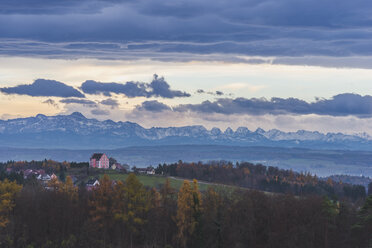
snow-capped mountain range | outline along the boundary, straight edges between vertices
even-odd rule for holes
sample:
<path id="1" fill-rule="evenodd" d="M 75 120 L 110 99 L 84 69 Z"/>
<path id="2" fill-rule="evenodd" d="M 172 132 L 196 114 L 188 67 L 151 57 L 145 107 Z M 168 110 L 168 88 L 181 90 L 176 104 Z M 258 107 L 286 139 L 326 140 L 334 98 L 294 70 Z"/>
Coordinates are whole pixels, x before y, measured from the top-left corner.
<path id="1" fill-rule="evenodd" d="M 372 137 L 365 133 L 352 135 L 337 133 L 324 133 L 301 130 L 295 132 L 285 132 L 275 129 L 266 131 L 259 128 L 253 132 L 245 127 L 239 127 L 235 131 L 228 127 L 224 132 L 217 128 L 209 130 L 202 126 L 169 127 L 165 128 L 155 127 L 147 129 L 135 123 L 129 122 L 115 122 L 111 120 L 101 121 L 84 117 L 81 113 L 76 112 L 69 115 L 46 116 L 41 114 L 34 117 L 5 120 L 0 120 L 0 146 L 6 147 L 39 148 L 59 148 L 74 149 L 97 148 L 118 148 L 131 146 L 197 144 L 210 145 L 264 146 L 309 148 L 316 149 L 339 149 L 362 150 L 372 150 Z"/>

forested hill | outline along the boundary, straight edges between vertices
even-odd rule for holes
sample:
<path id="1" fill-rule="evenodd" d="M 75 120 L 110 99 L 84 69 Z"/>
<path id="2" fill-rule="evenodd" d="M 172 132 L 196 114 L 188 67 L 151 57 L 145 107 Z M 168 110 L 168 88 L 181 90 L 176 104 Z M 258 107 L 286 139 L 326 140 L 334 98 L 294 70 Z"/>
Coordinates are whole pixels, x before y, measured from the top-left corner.
<path id="1" fill-rule="evenodd" d="M 25 182 L 23 186 L 7 180 L 0 180 L 0 240 L 0 247 L 57 248 L 79 248 L 83 247 L 98 248 L 120 247 L 143 248 L 188 248 L 192 247 L 205 248 L 209 247 L 226 248 L 254 247 L 261 248 L 305 247 L 310 248 L 369 248 L 371 244 L 372 216 L 372 196 L 355 203 L 343 199 L 336 201 L 323 196 L 296 197 L 291 194 L 267 194 L 253 190 L 222 190 L 212 187 L 205 191 L 200 191 L 198 181 L 185 180 L 179 190 L 173 189 L 168 181 L 157 187 L 145 187 L 134 173 L 130 173 L 124 181 L 113 181 L 106 175 L 101 178 L 96 186 L 89 190 L 82 186 L 78 187 L 73 185 L 71 176 L 67 176 L 65 182 L 54 177 L 44 188 L 34 180 Z M 264 168 L 242 166 L 243 170 L 257 168 L 260 174 Z M 176 170 L 184 167 L 180 165 Z"/>
<path id="2" fill-rule="evenodd" d="M 335 182 L 339 182 L 356 185 L 362 185 L 366 187 L 366 188 L 370 185 L 371 188 L 372 186 L 372 178 L 363 176 L 359 176 L 343 175 L 331 175 L 331 176 L 323 178 L 321 179 L 325 180 L 329 180 L 330 179 Z M 372 187 L 370 191 L 369 189 L 369 192 L 372 192 Z"/>
<path id="3" fill-rule="evenodd" d="M 297 172 L 292 170 L 287 170 L 276 167 L 246 162 L 238 162 L 234 163 L 225 161 L 217 161 L 190 163 L 180 161 L 176 163 L 166 164 L 159 164 L 155 170 L 156 175 L 164 177 L 175 177 L 183 179 L 196 179 L 207 183 L 228 185 L 268 192 L 281 193 L 287 193 L 300 196 L 307 196 L 311 195 L 326 196 L 334 200 L 346 200 L 350 202 L 357 202 L 365 199 L 368 186 L 372 187 L 372 183 L 366 183 L 359 185 L 352 182 L 343 181 L 338 177 L 334 176 L 327 179 L 320 178 L 313 174 Z M 93 170 L 88 168 L 89 163 L 63 162 L 59 162 L 51 160 L 45 160 L 41 161 L 9 161 L 5 163 L 0 163 L 0 180 L 7 178 L 11 180 L 17 180 L 21 185 L 26 183 L 22 176 L 27 169 L 42 170 L 50 174 L 60 175 L 61 173 L 73 176 L 81 183 L 86 182 L 89 177 L 102 175 L 105 173 L 112 174 L 113 170 Z M 131 169 L 136 173 L 140 173 L 135 166 Z M 363 179 L 371 181 L 368 177 Z M 354 177 L 355 181 L 358 177 Z M 158 185 L 151 185 L 155 187 Z"/>
<path id="4" fill-rule="evenodd" d="M 234 164 L 230 162 L 219 161 L 204 163 L 200 162 L 196 163 L 188 163 L 180 161 L 178 163 L 168 164 L 159 164 L 155 171 L 157 174 L 176 177 L 201 180 L 213 183 L 218 183 L 271 192 L 286 193 L 297 195 L 314 195 L 327 196 L 334 200 L 347 199 L 353 201 L 365 200 L 366 194 L 366 188 L 362 185 L 354 185 L 340 181 L 335 181 L 330 178 L 326 180 L 320 179 L 315 175 L 308 173 L 301 173 L 290 170 L 279 169 L 278 167 L 266 166 L 259 164 L 254 164 L 246 162 L 238 162 Z"/>

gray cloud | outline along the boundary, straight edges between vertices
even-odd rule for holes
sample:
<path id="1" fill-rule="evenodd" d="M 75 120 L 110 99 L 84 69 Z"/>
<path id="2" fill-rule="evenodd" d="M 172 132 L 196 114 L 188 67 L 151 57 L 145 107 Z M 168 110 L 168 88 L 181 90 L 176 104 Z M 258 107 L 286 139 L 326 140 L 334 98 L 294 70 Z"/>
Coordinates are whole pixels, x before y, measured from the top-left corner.
<path id="1" fill-rule="evenodd" d="M 171 90 L 169 84 L 165 81 L 163 77 L 159 77 L 155 74 L 153 79 L 151 83 L 129 82 L 124 84 L 118 83 L 105 83 L 93 81 L 92 80 L 84 82 L 81 87 L 83 92 L 89 94 L 102 94 L 106 96 L 111 96 L 112 93 L 119 94 L 123 94 L 130 98 L 137 97 L 161 97 L 165 98 L 186 97 L 191 96 L 188 93 L 176 90 Z"/>
<path id="2" fill-rule="evenodd" d="M 109 99 L 102 100 L 100 103 L 104 105 L 111 106 L 111 108 L 115 108 L 119 106 L 119 104 L 117 100 L 111 98 L 107 98 Z"/>
<path id="3" fill-rule="evenodd" d="M 196 93 L 201 94 L 207 94 L 217 96 L 221 96 L 225 94 L 224 92 L 220 91 L 210 92 L 212 91 L 206 91 L 202 89 L 198 89 L 196 92 Z"/>
<path id="4" fill-rule="evenodd" d="M 102 94 L 106 96 L 111 96 L 111 93 L 122 94 L 124 94 L 129 97 L 132 97 L 147 96 L 146 87 L 143 83 L 140 83 L 128 82 L 124 84 L 116 83 L 106 83 L 98 82 L 91 80 L 87 80 L 89 81 L 85 81 L 82 85 L 81 88 L 84 93 L 91 94 Z"/>
<path id="5" fill-rule="evenodd" d="M 215 113 L 227 115 L 238 114 L 246 114 L 259 116 L 267 114 L 276 115 L 292 114 L 299 115 L 307 115 L 312 114 L 334 116 L 354 116 L 360 118 L 372 117 L 372 96 L 367 95 L 363 96 L 357 94 L 347 93 L 334 96 L 330 99 L 316 99 L 316 101 L 310 103 L 296 98 L 272 98 L 268 100 L 264 98 L 253 98 L 249 99 L 245 98 L 238 98 L 234 99 L 224 98 L 218 99 L 214 101 L 205 101 L 199 104 L 182 104 L 171 108 L 163 103 L 153 102 L 145 102 L 135 110 L 142 110 L 158 112 L 158 111 L 171 110 L 177 112 L 191 112 L 213 114 Z"/>
<path id="6" fill-rule="evenodd" d="M 151 100 L 153 101 L 146 101 L 141 104 L 142 105 L 137 105 L 134 111 L 144 111 L 142 110 L 153 112 L 161 112 L 167 110 L 171 110 L 171 108 L 165 104 L 157 101 L 155 100 Z"/>
<path id="7" fill-rule="evenodd" d="M 91 109 L 91 114 L 96 115 L 108 115 L 111 113 L 107 110 L 99 109 L 93 109 L 92 111 Z"/>
<path id="8" fill-rule="evenodd" d="M 8 87 L 0 88 L 1 93 L 10 94 L 27 95 L 36 97 L 39 96 L 43 96 L 48 97 L 52 96 L 59 97 L 77 97 L 81 98 L 85 97 L 81 92 L 72 87 L 58 81 L 41 79 L 36 79 L 32 84 L 28 84 L 20 85 L 13 87 Z"/>
<path id="9" fill-rule="evenodd" d="M 54 107 L 59 108 L 58 104 L 52 99 L 48 99 L 42 102 L 43 103 L 50 105 Z"/>
<path id="10" fill-rule="evenodd" d="M 97 106 L 96 102 L 91 100 L 83 99 L 67 98 L 69 99 L 64 99 L 60 100 L 61 103 L 70 104 L 79 104 L 89 107 L 95 107 Z"/>

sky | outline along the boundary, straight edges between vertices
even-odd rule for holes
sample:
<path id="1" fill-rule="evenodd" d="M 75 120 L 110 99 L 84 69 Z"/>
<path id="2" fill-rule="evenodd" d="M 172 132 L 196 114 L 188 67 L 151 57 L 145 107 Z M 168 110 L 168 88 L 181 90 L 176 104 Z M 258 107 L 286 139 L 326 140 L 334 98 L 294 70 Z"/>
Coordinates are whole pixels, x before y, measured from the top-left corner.
<path id="1" fill-rule="evenodd" d="M 34 116 L 40 113 L 46 115 L 69 114 L 77 110 L 89 118 L 136 122 L 144 127 L 163 126 L 203 125 L 208 128 L 217 127 L 221 128 L 245 126 L 252 130 L 259 128 L 295 131 L 302 129 L 321 132 L 372 133 L 372 3 L 365 0 L 203 0 L 136 0 L 1 0 L 0 5 L 0 119 Z"/>

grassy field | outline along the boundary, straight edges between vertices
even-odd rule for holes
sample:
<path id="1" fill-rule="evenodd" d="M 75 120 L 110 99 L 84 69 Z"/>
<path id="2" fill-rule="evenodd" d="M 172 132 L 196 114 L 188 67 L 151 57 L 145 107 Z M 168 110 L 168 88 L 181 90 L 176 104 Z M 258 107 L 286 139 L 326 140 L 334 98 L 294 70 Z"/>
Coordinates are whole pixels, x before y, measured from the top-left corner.
<path id="1" fill-rule="evenodd" d="M 165 183 L 167 177 L 155 175 L 137 175 L 137 177 L 142 184 L 147 187 L 154 187 L 158 188 Z M 125 174 L 112 172 L 113 173 L 106 173 L 110 178 L 112 180 L 118 180 L 125 181 L 129 174 Z M 179 189 L 182 185 L 183 183 L 183 179 L 169 178 L 171 186 L 176 189 Z M 200 182 L 199 185 L 199 189 L 202 191 L 207 190 L 208 186 L 214 186 L 215 188 L 215 185 L 211 185 L 204 183 Z M 101 174 L 100 177 L 101 177 L 105 174 Z"/>
<path id="2" fill-rule="evenodd" d="M 108 170 L 90 169 L 89 175 L 87 175 L 86 168 L 83 169 L 81 168 L 68 169 L 67 175 L 74 176 L 78 178 L 78 184 L 82 182 L 86 182 L 89 178 L 102 178 L 106 173 L 110 178 L 112 180 L 116 180 L 125 181 L 128 176 L 128 174 L 117 172 L 118 171 Z M 136 175 L 139 180 L 144 186 L 149 187 L 154 187 L 158 188 L 162 186 L 166 181 L 167 177 L 158 175 Z M 216 184 L 205 182 L 199 182 L 199 188 L 202 192 L 208 189 L 208 187 L 232 189 L 236 187 Z M 178 190 L 182 186 L 184 179 L 171 177 L 168 178 L 172 187 Z M 191 182 L 193 180 L 187 180 Z"/>
<path id="3" fill-rule="evenodd" d="M 113 170 L 91 169 L 90 168 L 88 177 L 86 168 L 72 168 L 67 171 L 67 175 L 74 176 L 78 178 L 78 182 L 75 184 L 85 183 L 92 178 L 102 178 L 106 173 L 110 178 L 112 180 L 121 181 L 125 181 L 129 174 L 121 173 Z M 181 188 L 184 180 L 192 181 L 187 179 L 171 177 L 167 177 L 158 175 L 141 175 L 136 175 L 140 182 L 146 187 L 154 187 L 159 189 L 165 182 L 167 178 L 169 179 L 171 186 L 177 190 Z M 213 183 L 198 181 L 200 191 L 206 191 L 209 187 L 213 187 L 216 190 L 227 192 L 231 192 L 237 189 L 248 190 L 250 189 L 235 186 Z M 263 192 L 270 195 L 275 194 L 268 192 Z"/>

